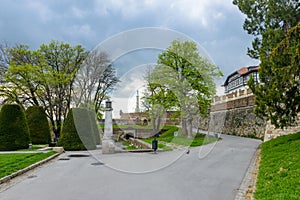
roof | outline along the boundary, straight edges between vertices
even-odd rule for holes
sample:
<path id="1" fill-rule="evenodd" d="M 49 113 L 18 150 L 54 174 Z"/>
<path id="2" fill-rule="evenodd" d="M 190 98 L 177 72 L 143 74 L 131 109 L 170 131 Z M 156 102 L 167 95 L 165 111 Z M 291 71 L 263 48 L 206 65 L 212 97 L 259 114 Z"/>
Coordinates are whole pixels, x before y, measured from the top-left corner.
<path id="1" fill-rule="evenodd" d="M 248 74 L 253 72 L 258 71 L 258 68 L 259 70 L 260 66 L 248 66 L 250 67 L 245 67 L 241 68 L 238 70 L 229 75 L 226 79 L 225 84 L 224 82 L 223 86 L 227 86 L 228 84 L 229 79 L 233 76 L 237 74 L 242 75 L 240 76 L 244 76 Z"/>

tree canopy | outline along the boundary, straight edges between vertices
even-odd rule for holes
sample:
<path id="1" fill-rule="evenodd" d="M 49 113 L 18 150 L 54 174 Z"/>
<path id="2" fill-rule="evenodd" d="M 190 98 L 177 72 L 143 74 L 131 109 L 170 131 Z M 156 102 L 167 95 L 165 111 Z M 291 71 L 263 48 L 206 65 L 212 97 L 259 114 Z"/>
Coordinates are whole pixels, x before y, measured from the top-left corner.
<path id="1" fill-rule="evenodd" d="M 83 47 L 79 45 L 73 46 L 61 42 L 53 41 L 48 44 L 42 44 L 38 50 L 30 50 L 27 45 L 18 45 L 10 49 L 9 52 L 11 57 L 8 70 L 4 75 L 6 83 L 2 85 L 0 90 L 2 95 L 6 97 L 6 102 L 16 102 L 24 108 L 30 106 L 44 106 L 47 115 L 51 121 L 56 136 L 59 137 L 62 121 L 65 117 L 70 107 L 72 86 L 77 72 L 86 55 L 86 53 Z"/>
<path id="2" fill-rule="evenodd" d="M 59 136 L 63 120 L 66 116 L 71 106 L 78 106 L 85 103 L 90 103 L 95 111 L 99 112 L 101 103 L 118 81 L 115 75 L 115 70 L 110 64 L 107 53 L 101 52 L 92 52 L 88 53 L 81 45 L 72 45 L 62 42 L 56 41 L 52 41 L 48 44 L 43 44 L 36 50 L 32 50 L 26 45 L 17 45 L 13 47 L 9 47 L 5 45 L 0 45 L 0 73 L 4 78 L 3 83 L 0 87 L 0 94 L 4 99 L 4 103 L 16 103 L 22 106 L 24 109 L 30 106 L 42 106 L 51 122 L 53 130 L 57 138 Z M 78 93 L 78 87 L 82 93 Z"/>
<path id="3" fill-rule="evenodd" d="M 119 79 L 116 75 L 116 71 L 112 66 L 111 62 L 107 53 L 98 50 L 94 50 L 89 52 L 77 74 L 75 79 L 73 93 L 73 99 L 77 107 L 80 106 L 89 107 L 94 110 L 98 118 L 102 118 L 102 113 L 99 111 L 102 111 L 101 105 L 103 101 L 108 95 L 119 81 Z"/>
<path id="4" fill-rule="evenodd" d="M 255 95 L 255 99 L 256 107 L 255 111 L 259 116 L 264 117 L 277 127 L 284 127 L 292 125 L 295 121 L 299 112 L 299 33 L 300 9 L 300 2 L 296 0 L 233 0 L 233 3 L 238 6 L 241 11 L 247 16 L 245 20 L 243 28 L 250 34 L 255 36 L 252 45 L 252 49 L 248 49 L 248 55 L 253 58 L 260 59 L 260 68 L 259 72 L 260 84 L 255 84 L 252 78 L 249 83 L 249 85 Z"/>
<path id="5" fill-rule="evenodd" d="M 269 54 L 272 50 L 278 43 L 282 41 L 289 29 L 297 24 L 300 20 L 300 2 L 297 0 L 233 0 L 233 4 L 237 5 L 241 12 L 245 14 L 246 16 L 243 27 L 247 32 L 255 37 L 252 43 L 252 49 L 248 48 L 248 55 L 253 58 L 257 59 Z"/>
<path id="6" fill-rule="evenodd" d="M 216 91 L 216 87 L 214 79 L 223 75 L 219 68 L 204 58 L 200 56 L 196 44 L 190 41 L 184 41 L 174 40 L 169 48 L 160 54 L 156 65 L 152 72 L 147 75 L 146 79 L 148 83 L 148 94 L 147 98 L 149 103 L 152 105 L 150 110 L 157 110 L 162 111 L 162 109 L 157 109 L 159 106 L 164 108 L 164 110 L 176 110 L 180 112 L 182 120 L 182 126 L 183 134 L 188 134 L 190 138 L 192 133 L 191 129 L 193 118 L 200 114 L 205 115 L 208 107 L 210 106 L 210 102 Z"/>
<path id="7" fill-rule="evenodd" d="M 261 64 L 260 77 L 262 84 L 256 86 L 251 78 L 250 84 L 251 88 L 256 96 L 255 101 L 257 105 L 255 110 L 257 114 L 268 119 L 277 127 L 286 127 L 294 124 L 300 111 L 300 21 L 298 25 L 290 29 L 285 38 L 273 50 L 267 59 L 262 60 Z"/>

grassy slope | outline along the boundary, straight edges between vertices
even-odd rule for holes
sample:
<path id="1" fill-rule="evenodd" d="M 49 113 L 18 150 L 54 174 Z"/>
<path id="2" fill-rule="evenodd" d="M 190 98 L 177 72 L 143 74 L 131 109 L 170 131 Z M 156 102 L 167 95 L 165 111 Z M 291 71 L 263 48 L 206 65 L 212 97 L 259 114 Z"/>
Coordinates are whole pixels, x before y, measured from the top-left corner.
<path id="1" fill-rule="evenodd" d="M 51 152 L 47 153 L 30 153 L 10 154 L 0 154 L 0 178 L 1 178 L 8 175 L 13 173 L 19 170 L 29 166 L 50 156 L 56 153 L 54 152 Z"/>
<path id="2" fill-rule="evenodd" d="M 211 137 L 206 137 L 206 135 L 204 134 L 198 134 L 193 137 L 195 138 L 190 139 L 185 136 L 184 137 L 181 133 L 181 131 L 178 127 L 174 126 L 165 126 L 168 130 L 166 131 L 157 138 L 158 142 L 161 141 L 169 143 L 173 143 L 178 145 L 189 146 L 194 147 L 209 143 L 217 140 L 217 138 Z M 149 139 L 142 139 L 146 142 L 151 143 L 153 139 L 151 138 Z M 178 131 L 178 134 L 175 138 L 174 133 L 176 131 Z"/>
<path id="3" fill-rule="evenodd" d="M 261 161 L 259 169 L 258 179 L 257 184 L 257 189 L 255 193 L 255 200 L 267 199 L 274 200 L 296 199 L 300 199 L 300 133 L 295 134 L 279 137 L 262 144 L 261 151 Z"/>

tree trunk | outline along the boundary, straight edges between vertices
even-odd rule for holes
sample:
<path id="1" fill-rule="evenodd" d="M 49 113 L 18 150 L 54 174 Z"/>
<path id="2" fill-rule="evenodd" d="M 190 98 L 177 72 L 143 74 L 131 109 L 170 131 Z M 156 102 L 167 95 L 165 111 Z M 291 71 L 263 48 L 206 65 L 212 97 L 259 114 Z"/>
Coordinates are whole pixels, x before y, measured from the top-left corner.
<path id="1" fill-rule="evenodd" d="M 159 115 L 158 118 L 156 128 L 156 132 L 158 133 L 160 129 L 161 119 L 161 118 Z"/>
<path id="2" fill-rule="evenodd" d="M 57 124 L 56 128 L 56 132 L 58 139 L 60 137 L 61 129 L 61 121 L 59 120 L 57 120 L 56 123 Z"/>
<path id="3" fill-rule="evenodd" d="M 157 135 L 156 134 L 156 125 L 155 120 L 156 122 L 156 119 L 153 115 L 152 120 L 153 132 L 153 136 Z"/>
<path id="4" fill-rule="evenodd" d="M 189 139 L 193 138 L 193 133 L 192 122 L 192 118 L 188 118 L 190 119 L 187 119 L 187 126 L 188 138 L 191 138 Z"/>
<path id="5" fill-rule="evenodd" d="M 186 136 L 187 134 L 187 129 L 186 118 L 185 120 L 182 116 L 182 135 Z"/>

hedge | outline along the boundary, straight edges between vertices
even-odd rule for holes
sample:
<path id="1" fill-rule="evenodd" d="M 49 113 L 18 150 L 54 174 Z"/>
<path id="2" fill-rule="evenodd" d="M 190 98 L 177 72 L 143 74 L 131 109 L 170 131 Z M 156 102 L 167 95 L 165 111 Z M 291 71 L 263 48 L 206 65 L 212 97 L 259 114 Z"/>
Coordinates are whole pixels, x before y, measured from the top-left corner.
<path id="1" fill-rule="evenodd" d="M 96 148 L 96 144 L 91 124 L 90 117 L 88 110 L 87 110 L 83 108 L 72 108 L 69 112 L 63 124 L 62 130 L 61 132 L 61 136 L 58 141 L 57 146 L 62 146 L 66 150 L 84 150 L 88 149 L 89 150 L 94 149 Z"/>
<path id="2" fill-rule="evenodd" d="M 25 112 L 28 124 L 29 130 L 30 135 L 32 144 L 48 144 L 51 142 L 51 138 L 49 124 L 44 110 L 43 107 L 39 106 L 31 106 Z"/>
<path id="3" fill-rule="evenodd" d="M 92 110 L 90 110 L 89 113 L 90 119 L 92 130 L 92 132 L 94 136 L 95 143 L 98 145 L 100 144 L 100 138 L 99 129 L 97 124 L 97 120 L 96 120 L 97 118 L 96 113 Z"/>
<path id="4" fill-rule="evenodd" d="M 7 104 L 2 107 L 0 114 L 0 150 L 10 150 L 25 149 L 29 147 L 30 140 L 28 124 L 26 119 L 25 114 L 21 106 L 14 104 Z"/>

